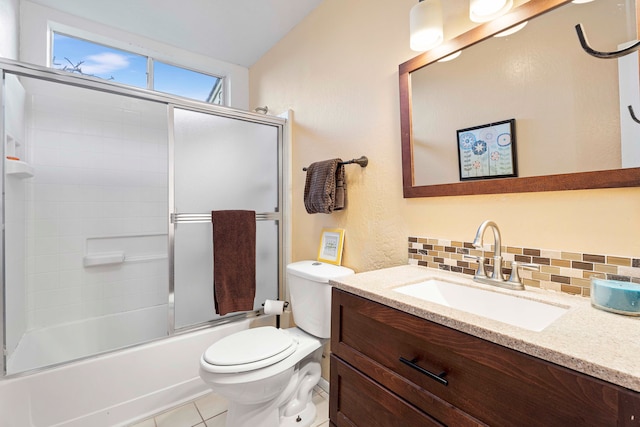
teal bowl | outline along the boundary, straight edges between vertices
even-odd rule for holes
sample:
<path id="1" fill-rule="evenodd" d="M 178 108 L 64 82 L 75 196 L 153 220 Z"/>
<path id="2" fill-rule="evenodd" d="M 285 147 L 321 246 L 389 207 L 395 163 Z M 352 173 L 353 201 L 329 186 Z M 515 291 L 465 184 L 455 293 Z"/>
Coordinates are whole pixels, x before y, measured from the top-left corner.
<path id="1" fill-rule="evenodd" d="M 619 314 L 634 316 L 640 316 L 640 284 L 595 278 L 591 278 L 591 303 L 593 307 Z"/>

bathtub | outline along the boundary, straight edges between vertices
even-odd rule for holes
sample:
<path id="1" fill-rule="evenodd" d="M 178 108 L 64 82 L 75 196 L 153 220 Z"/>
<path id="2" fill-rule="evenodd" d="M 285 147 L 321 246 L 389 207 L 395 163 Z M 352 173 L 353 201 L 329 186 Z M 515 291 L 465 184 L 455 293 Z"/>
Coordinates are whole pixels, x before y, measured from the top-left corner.
<path id="1" fill-rule="evenodd" d="M 168 310 L 167 305 L 163 304 L 146 308 L 98 317 L 84 319 L 29 331 L 21 338 L 19 344 L 7 360 L 7 373 L 11 374 L 23 372 L 42 367 L 57 365 L 64 362 L 102 353 L 115 349 L 123 348 L 167 336 Z"/>
<path id="2" fill-rule="evenodd" d="M 100 427 L 123 426 L 207 393 L 209 389 L 199 377 L 199 358 L 209 345 L 226 335 L 248 328 L 250 324 L 249 318 L 156 341 L 151 343 L 84 360 L 32 374 L 0 380 L 0 418 L 2 427 Z"/>

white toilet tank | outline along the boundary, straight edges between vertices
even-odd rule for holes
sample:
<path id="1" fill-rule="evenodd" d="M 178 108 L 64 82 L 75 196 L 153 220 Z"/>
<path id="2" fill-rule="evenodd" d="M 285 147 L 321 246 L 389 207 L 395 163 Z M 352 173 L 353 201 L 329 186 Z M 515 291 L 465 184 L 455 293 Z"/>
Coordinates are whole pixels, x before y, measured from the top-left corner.
<path id="1" fill-rule="evenodd" d="M 331 287 L 328 282 L 334 280 L 354 274 L 353 270 L 345 267 L 313 261 L 300 261 L 288 265 L 286 269 L 287 283 L 289 290 L 293 315 L 296 326 L 308 333 L 320 338 L 330 338 L 331 321 Z"/>

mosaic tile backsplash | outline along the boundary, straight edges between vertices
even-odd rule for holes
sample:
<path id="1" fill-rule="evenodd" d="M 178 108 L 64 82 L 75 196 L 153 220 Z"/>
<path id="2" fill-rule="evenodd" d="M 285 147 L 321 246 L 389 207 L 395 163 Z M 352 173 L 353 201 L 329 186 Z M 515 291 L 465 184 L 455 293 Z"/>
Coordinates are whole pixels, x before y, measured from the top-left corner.
<path id="1" fill-rule="evenodd" d="M 538 264 L 540 271 L 521 269 L 520 274 L 524 285 L 590 297 L 590 277 L 596 277 L 636 283 L 640 284 L 640 258 L 599 254 L 591 254 L 541 249 L 506 246 L 501 246 L 503 261 L 502 270 L 505 275 L 511 274 L 511 261 Z M 482 249 L 475 249 L 471 242 L 454 241 L 424 237 L 409 237 L 408 242 L 409 263 L 473 276 L 479 265 L 476 260 L 465 259 L 465 255 L 486 257 L 486 272 L 493 271 L 493 245 L 487 245 Z"/>

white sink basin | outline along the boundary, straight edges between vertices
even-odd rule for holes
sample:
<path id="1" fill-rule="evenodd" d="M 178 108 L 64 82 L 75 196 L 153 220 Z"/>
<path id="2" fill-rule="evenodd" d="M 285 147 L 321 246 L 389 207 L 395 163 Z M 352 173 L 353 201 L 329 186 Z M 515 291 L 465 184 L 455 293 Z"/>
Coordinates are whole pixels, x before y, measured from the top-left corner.
<path id="1" fill-rule="evenodd" d="M 441 305 L 460 310 L 533 331 L 541 331 L 551 324 L 566 312 L 568 308 L 468 286 L 460 285 L 434 278 L 418 283 L 399 287 L 392 290 L 400 293 Z"/>

